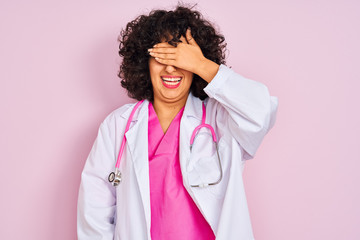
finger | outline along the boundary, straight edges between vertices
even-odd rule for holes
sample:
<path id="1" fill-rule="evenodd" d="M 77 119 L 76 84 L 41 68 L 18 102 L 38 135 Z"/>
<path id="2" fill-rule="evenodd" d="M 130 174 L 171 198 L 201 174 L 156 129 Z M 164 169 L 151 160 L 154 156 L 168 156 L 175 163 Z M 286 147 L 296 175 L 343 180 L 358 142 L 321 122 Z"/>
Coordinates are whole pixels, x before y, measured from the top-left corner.
<path id="1" fill-rule="evenodd" d="M 163 64 L 168 65 L 175 66 L 175 60 L 169 60 L 158 58 L 156 56 L 155 60 L 160 63 Z"/>
<path id="2" fill-rule="evenodd" d="M 188 42 L 184 36 L 181 36 L 180 39 L 182 43 L 188 44 Z"/>
<path id="3" fill-rule="evenodd" d="M 148 49 L 149 52 L 158 53 L 174 53 L 176 52 L 176 48 L 159 47 L 158 47 L 154 48 L 152 48 Z"/>
<path id="4" fill-rule="evenodd" d="M 175 60 L 176 58 L 176 54 L 168 53 L 164 53 L 166 54 L 161 53 L 149 52 L 149 54 L 153 57 L 162 59 L 166 59 L 170 60 L 171 59 Z"/>
<path id="5" fill-rule="evenodd" d="M 198 45 L 194 39 L 191 34 L 191 31 L 189 27 L 186 32 L 186 38 L 187 42 L 191 45 L 198 46 Z"/>

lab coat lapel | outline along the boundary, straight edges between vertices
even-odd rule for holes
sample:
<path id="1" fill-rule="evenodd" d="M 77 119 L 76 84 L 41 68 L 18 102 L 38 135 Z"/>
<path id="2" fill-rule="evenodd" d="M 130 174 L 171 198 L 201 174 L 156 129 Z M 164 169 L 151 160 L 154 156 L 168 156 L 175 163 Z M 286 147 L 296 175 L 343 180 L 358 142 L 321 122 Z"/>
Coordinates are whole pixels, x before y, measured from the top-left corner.
<path id="1" fill-rule="evenodd" d="M 145 216 L 147 224 L 148 230 L 150 229 L 150 201 L 149 178 L 149 171 L 148 148 L 148 106 L 149 102 L 145 100 L 134 115 L 130 128 L 126 134 L 128 151 L 130 151 L 130 155 L 133 162 L 138 185 L 145 212 Z"/>
<path id="2" fill-rule="evenodd" d="M 202 102 L 199 98 L 195 97 L 190 93 L 187 99 L 182 119 L 180 125 L 180 140 L 179 153 L 180 165 L 183 177 L 183 182 L 185 187 L 188 191 L 191 196 L 192 194 L 191 188 L 190 186 L 187 175 L 190 159 L 190 140 L 192 133 L 196 126 L 201 125 L 202 111 Z"/>

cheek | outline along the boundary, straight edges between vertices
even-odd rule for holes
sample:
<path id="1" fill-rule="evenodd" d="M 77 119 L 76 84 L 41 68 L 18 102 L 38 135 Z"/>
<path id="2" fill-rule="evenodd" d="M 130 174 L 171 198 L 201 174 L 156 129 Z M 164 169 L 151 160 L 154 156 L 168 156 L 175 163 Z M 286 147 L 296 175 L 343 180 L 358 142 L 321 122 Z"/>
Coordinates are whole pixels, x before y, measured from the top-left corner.
<path id="1" fill-rule="evenodd" d="M 161 71 L 162 71 L 163 66 L 155 61 L 154 59 L 150 59 L 149 62 L 149 68 L 150 76 L 152 84 L 152 85 L 156 84 L 156 83 Z"/>
<path id="2" fill-rule="evenodd" d="M 193 78 L 193 73 L 189 72 L 186 74 L 186 79 L 188 79 L 188 83 L 191 85 Z"/>
<path id="3" fill-rule="evenodd" d="M 153 58 L 151 57 L 149 60 L 149 70 L 151 74 L 156 74 L 160 72 L 161 72 L 161 71 L 163 67 L 163 65 L 159 63 Z"/>

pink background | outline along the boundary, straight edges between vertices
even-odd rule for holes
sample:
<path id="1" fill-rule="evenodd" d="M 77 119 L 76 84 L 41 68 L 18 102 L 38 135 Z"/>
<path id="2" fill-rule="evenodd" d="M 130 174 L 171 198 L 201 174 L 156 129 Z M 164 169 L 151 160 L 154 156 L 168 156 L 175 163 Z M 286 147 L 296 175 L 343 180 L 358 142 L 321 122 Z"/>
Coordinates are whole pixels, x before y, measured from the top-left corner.
<path id="1" fill-rule="evenodd" d="M 265 140 L 255 159 L 247 162 L 244 175 L 254 233 L 257 240 L 360 239 L 360 173 L 359 115 L 360 65 L 360 1 L 323 0 L 303 1 L 266 0 L 252 1 L 218 1 L 200 0 L 197 8 L 220 28 L 226 38 L 229 50 L 228 65 L 244 76 L 263 82 L 280 101 L 277 123 Z M 0 126 L 1 168 L 0 239 L 76 239 L 76 208 L 80 174 L 96 135 L 99 124 L 112 110 L 130 101 L 120 87 L 117 73 L 120 60 L 117 54 L 117 37 L 121 28 L 133 18 L 154 8 L 175 6 L 176 1 L 126 1 L 78 1 L 0 1 L 0 82 Z"/>

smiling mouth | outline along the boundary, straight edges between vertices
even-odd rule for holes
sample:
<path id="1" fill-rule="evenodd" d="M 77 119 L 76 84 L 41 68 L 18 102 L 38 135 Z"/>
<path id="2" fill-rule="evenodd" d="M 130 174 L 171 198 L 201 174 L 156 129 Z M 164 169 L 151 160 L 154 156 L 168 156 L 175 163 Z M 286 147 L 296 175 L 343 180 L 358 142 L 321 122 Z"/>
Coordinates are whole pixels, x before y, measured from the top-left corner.
<path id="1" fill-rule="evenodd" d="M 162 81 L 164 86 L 168 88 L 175 88 L 179 86 L 182 79 L 182 77 L 176 76 L 161 76 Z"/>

